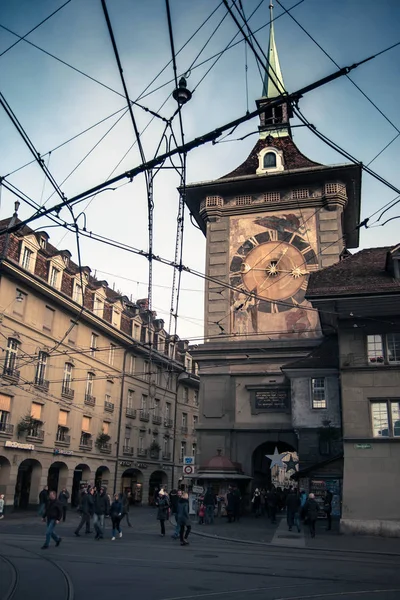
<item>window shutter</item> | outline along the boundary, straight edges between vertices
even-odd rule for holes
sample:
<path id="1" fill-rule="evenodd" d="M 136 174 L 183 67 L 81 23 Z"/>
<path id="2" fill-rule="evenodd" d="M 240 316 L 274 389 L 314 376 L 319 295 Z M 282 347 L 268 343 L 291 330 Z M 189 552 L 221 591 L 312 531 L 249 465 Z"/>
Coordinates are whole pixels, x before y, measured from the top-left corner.
<path id="1" fill-rule="evenodd" d="M 47 329 L 51 331 L 52 330 L 54 315 L 55 311 L 51 308 L 47 306 L 46 305 L 44 313 L 43 328 Z"/>
<path id="2" fill-rule="evenodd" d="M 0 409 L 1 411 L 10 412 L 11 406 L 11 397 L 6 395 L 0 394 Z"/>
<path id="3" fill-rule="evenodd" d="M 36 403 L 33 402 L 31 408 L 31 417 L 36 420 L 40 421 L 41 419 L 41 411 L 42 407 L 40 404 Z"/>
<path id="4" fill-rule="evenodd" d="M 103 422 L 103 424 L 102 429 L 104 434 L 107 435 L 109 434 L 109 423 L 107 422 Z"/>
<path id="5" fill-rule="evenodd" d="M 68 412 L 63 410 L 60 410 L 59 413 L 58 425 L 66 427 L 67 425 Z"/>
<path id="6" fill-rule="evenodd" d="M 82 432 L 89 433 L 90 433 L 91 423 L 91 418 L 89 417 L 83 416 L 82 421 Z"/>

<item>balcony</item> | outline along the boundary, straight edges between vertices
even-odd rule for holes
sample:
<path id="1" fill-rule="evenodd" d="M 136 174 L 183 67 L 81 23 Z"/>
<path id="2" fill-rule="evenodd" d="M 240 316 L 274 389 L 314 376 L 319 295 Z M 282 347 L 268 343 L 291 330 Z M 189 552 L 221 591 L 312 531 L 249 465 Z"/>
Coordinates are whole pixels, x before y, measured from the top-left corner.
<path id="1" fill-rule="evenodd" d="M 165 418 L 164 421 L 164 426 L 167 428 L 172 428 L 173 426 L 173 420 L 169 418 Z"/>
<path id="2" fill-rule="evenodd" d="M 37 427 L 35 427 L 27 431 L 27 437 L 26 435 L 27 440 L 32 440 L 38 443 L 42 443 L 44 440 L 44 430 L 41 429 Z"/>
<path id="3" fill-rule="evenodd" d="M 58 446 L 69 446 L 70 444 L 70 435 L 65 433 L 60 433 L 56 435 L 55 445 Z"/>
<path id="4" fill-rule="evenodd" d="M 134 454 L 134 448 L 129 446 L 123 446 L 123 454 L 129 456 L 133 456 Z"/>
<path id="5" fill-rule="evenodd" d="M 160 455 L 160 451 L 158 450 L 150 450 L 150 458 L 156 460 L 158 460 Z"/>
<path id="6" fill-rule="evenodd" d="M 8 423 L 0 422 L 0 435 L 12 436 L 14 428 L 14 425 Z"/>
<path id="7" fill-rule="evenodd" d="M 74 396 L 74 390 L 72 389 L 67 385 L 64 385 L 63 384 L 61 393 L 62 397 L 67 398 L 65 399 L 73 400 Z"/>
<path id="8" fill-rule="evenodd" d="M 126 410 L 126 417 L 128 417 L 134 419 L 136 418 L 137 414 L 137 413 L 136 409 L 129 407 L 127 407 Z"/>
<path id="9" fill-rule="evenodd" d="M 112 449 L 112 444 L 110 443 L 103 443 L 98 446 L 99 451 L 102 453 L 106 453 L 110 454 Z"/>
<path id="10" fill-rule="evenodd" d="M 97 399 L 93 396 L 89 394 L 85 394 L 84 403 L 87 405 L 91 406 L 95 406 L 96 400 Z"/>
<path id="11" fill-rule="evenodd" d="M 184 434 L 188 434 L 188 427 L 186 426 L 182 426 L 181 429 L 181 433 Z"/>
<path id="12" fill-rule="evenodd" d="M 11 367 L 4 367 L 2 377 L 8 380 L 13 383 L 18 383 L 20 376 L 20 371 L 15 369 Z"/>
<path id="13" fill-rule="evenodd" d="M 84 450 L 91 451 L 93 447 L 93 440 L 88 436 L 82 436 L 80 440 L 80 444 L 79 445 L 80 449 Z"/>
<path id="14" fill-rule="evenodd" d="M 162 459 L 166 461 L 170 461 L 171 459 L 171 452 L 163 452 L 162 455 Z"/>
<path id="15" fill-rule="evenodd" d="M 107 401 L 105 401 L 104 404 L 104 411 L 109 412 L 114 412 L 114 403 Z"/>
<path id="16" fill-rule="evenodd" d="M 161 425 L 162 423 L 162 418 L 160 416 L 154 415 L 152 417 L 152 423 L 155 425 Z"/>
<path id="17" fill-rule="evenodd" d="M 144 422 L 149 422 L 150 418 L 149 412 L 142 410 L 140 410 L 139 419 Z"/>
<path id="18" fill-rule="evenodd" d="M 139 448 L 137 450 L 137 456 L 142 458 L 147 457 L 147 449 Z"/>
<path id="19" fill-rule="evenodd" d="M 49 381 L 41 377 L 35 377 L 35 379 L 34 386 L 40 390 L 44 392 L 48 392 L 49 388 Z"/>

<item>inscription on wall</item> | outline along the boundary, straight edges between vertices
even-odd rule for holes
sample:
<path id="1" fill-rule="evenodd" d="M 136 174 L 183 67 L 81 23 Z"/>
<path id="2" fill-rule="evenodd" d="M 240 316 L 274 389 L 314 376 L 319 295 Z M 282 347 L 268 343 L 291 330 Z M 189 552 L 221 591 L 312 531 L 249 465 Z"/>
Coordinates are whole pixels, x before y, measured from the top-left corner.
<path id="1" fill-rule="evenodd" d="M 284 386 L 257 387 L 256 389 L 252 386 L 248 386 L 250 393 L 251 413 L 256 414 L 274 412 L 289 412 L 290 408 L 290 387 Z"/>

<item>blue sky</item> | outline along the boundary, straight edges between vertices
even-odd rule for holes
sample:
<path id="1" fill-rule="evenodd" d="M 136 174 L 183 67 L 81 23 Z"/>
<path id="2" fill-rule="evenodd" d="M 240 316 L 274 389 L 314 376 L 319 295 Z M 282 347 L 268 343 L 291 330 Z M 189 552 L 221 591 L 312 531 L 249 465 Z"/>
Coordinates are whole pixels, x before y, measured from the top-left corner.
<path id="1" fill-rule="evenodd" d="M 22 41 L 0 58 L 0 89 L 41 155 L 124 106 L 124 99 Z M 399 41 L 400 3 L 396 0 L 304 0 L 292 13 L 340 66 L 350 65 Z M 200 67 L 195 65 L 223 49 L 238 31 L 228 15 L 191 70 L 187 86 L 195 93 L 183 112 L 186 141 L 245 113 L 246 109 L 245 54 L 243 42 L 226 52 L 197 88 L 212 61 Z M 100 0 L 73 0 L 26 39 L 116 90 L 123 93 L 105 23 Z M 398 133 L 345 77 L 305 96 L 299 107 L 317 128 L 366 164 Z M 108 6 L 131 98 L 137 98 L 170 59 L 165 0 L 108 0 Z M 147 246 L 147 204 L 143 177 L 117 191 L 100 193 L 85 211 L 88 229 L 146 250 Z M 336 70 L 333 64 L 286 14 L 274 24 L 284 81 L 289 92 Z M 147 263 L 143 258 L 82 239 L 82 260 L 112 285 L 135 298 L 146 297 Z M 185 73 L 226 11 L 217 0 L 170 0 L 176 47 L 177 51 L 214 9 L 218 9 L 197 36 L 177 55 L 178 74 Z M 70 197 L 106 179 L 135 140 L 132 125 L 126 114 L 61 188 Z M 352 72 L 351 77 L 400 130 L 399 102 L 400 46 Z M 207 145 L 188 154 L 187 182 L 219 178 L 242 162 L 256 142 L 257 135 L 242 141 Z M 158 173 L 154 183 L 155 221 L 155 253 L 170 259 L 174 257 L 178 175 L 171 171 Z M 63 4 L 60 0 L 1 0 L 0 24 L 22 35 Z M 122 112 L 50 155 L 49 169 L 60 184 L 116 121 Z M 203 299 L 201 278 L 183 274 L 178 335 L 192 339 L 202 335 Z M 0 176 L 5 176 L 32 159 L 4 112 L 0 112 Z M 149 88 L 140 102 L 156 111 L 166 101 L 160 113 L 168 119 L 177 106 L 171 96 L 174 86 L 171 64 Z M 37 202 L 56 201 L 38 166 L 30 165 L 7 178 Z M 314 160 L 329 165 L 345 161 L 304 128 L 294 128 L 294 140 L 302 152 Z M 395 197 L 395 193 L 365 174 L 362 191 L 362 217 L 368 216 Z M 184 263 L 197 270 L 204 271 L 205 239 L 186 219 Z M 172 268 L 155 265 L 153 306 L 168 321 Z M 399 188 L 399 137 L 370 167 Z M 398 243 L 400 219 L 385 226 L 362 231 L 360 248 Z M 164 125 L 155 119 L 142 136 L 146 158 L 152 158 Z M 248 83 L 250 111 L 262 88 L 255 61 L 248 50 Z M 76 253 L 74 237 L 57 228 L 48 228 L 52 243 Z M 269 22 L 268 0 L 264 1 L 249 22 L 253 30 Z M 142 162 L 136 145 L 117 168 L 117 174 Z M 10 193 L 2 191 L 1 218 L 11 215 L 14 199 Z M 0 28 L 0 54 L 18 39 Z M 141 131 L 150 121 L 148 112 L 134 110 Z M 232 139 L 257 129 L 255 120 L 237 129 Z M 242 0 L 246 15 L 250 15 L 261 0 Z M 256 35 L 266 50 L 268 39 L 268 26 Z M 28 217 L 33 210 L 22 204 L 19 217 Z M 281 0 L 287 10 L 296 3 L 292 0 Z M 400 205 L 386 216 L 400 214 Z M 276 2 L 275 16 L 282 13 Z"/>

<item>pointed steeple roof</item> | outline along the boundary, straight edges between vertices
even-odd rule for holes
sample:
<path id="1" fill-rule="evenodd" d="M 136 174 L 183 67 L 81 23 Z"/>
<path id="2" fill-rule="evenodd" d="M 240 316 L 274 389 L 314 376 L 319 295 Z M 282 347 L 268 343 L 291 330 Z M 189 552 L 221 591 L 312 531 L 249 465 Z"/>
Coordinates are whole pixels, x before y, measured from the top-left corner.
<path id="1" fill-rule="evenodd" d="M 273 98 L 278 96 L 285 92 L 285 88 L 275 41 L 273 14 L 273 6 L 272 1 L 269 6 L 270 12 L 270 33 L 268 49 L 268 59 L 269 63 L 265 74 L 262 92 L 262 98 Z"/>

